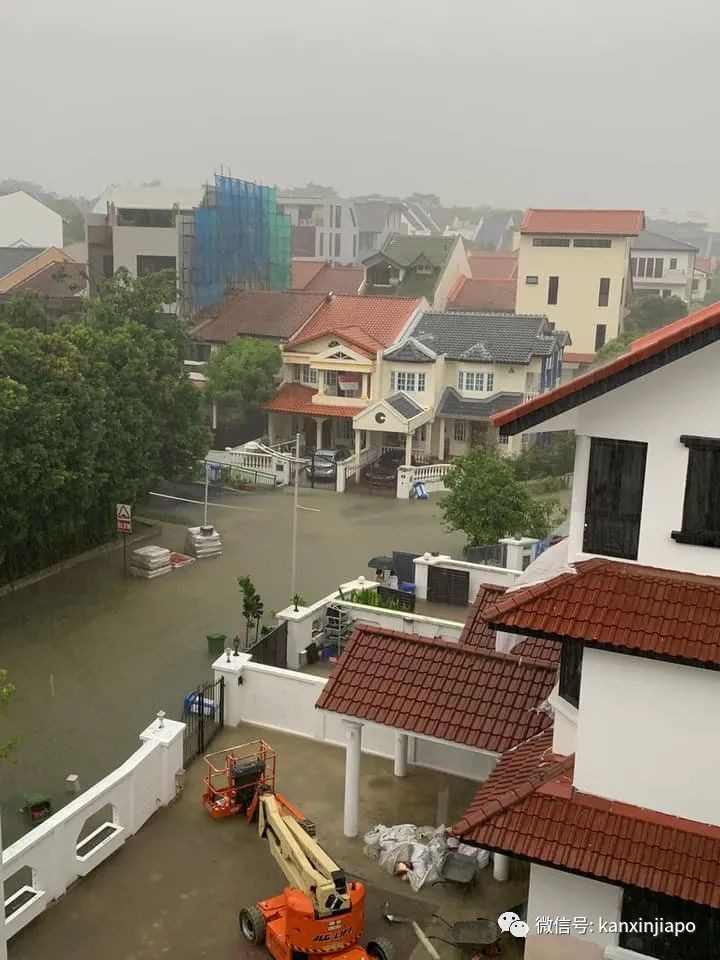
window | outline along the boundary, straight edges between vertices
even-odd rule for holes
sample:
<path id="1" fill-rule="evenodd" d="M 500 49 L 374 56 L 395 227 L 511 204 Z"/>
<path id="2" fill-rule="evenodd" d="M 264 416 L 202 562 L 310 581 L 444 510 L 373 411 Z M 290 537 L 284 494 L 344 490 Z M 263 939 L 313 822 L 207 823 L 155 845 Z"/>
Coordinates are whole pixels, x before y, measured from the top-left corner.
<path id="1" fill-rule="evenodd" d="M 509 435 L 505 434 L 498 434 L 498 441 L 500 445 L 509 445 Z"/>
<path id="2" fill-rule="evenodd" d="M 114 262 L 113 253 L 108 255 L 104 255 L 102 261 L 102 270 L 104 278 L 112 278 L 114 271 Z"/>
<path id="3" fill-rule="evenodd" d="M 673 292 L 669 289 L 663 289 L 662 292 L 662 296 L 663 298 L 667 298 L 671 296 Z"/>
<path id="4" fill-rule="evenodd" d="M 357 226 L 356 218 L 355 216 L 354 209 L 351 205 L 348 209 L 352 225 L 355 229 Z"/>
<path id="5" fill-rule="evenodd" d="M 637 258 L 635 257 L 631 257 L 631 274 L 633 277 L 637 275 Z"/>
<path id="6" fill-rule="evenodd" d="M 354 439 L 354 432 L 352 419 L 348 418 L 341 418 L 338 423 L 337 434 L 338 439 L 346 440 L 350 440 Z"/>
<path id="7" fill-rule="evenodd" d="M 633 560 L 637 559 L 643 495 L 647 444 L 643 443 L 602 438 L 592 438 L 589 462 L 585 510 L 585 526 L 582 552 Z"/>
<path id="8" fill-rule="evenodd" d="M 334 238 L 334 257 L 339 258 L 341 254 L 341 234 L 337 233 Z"/>
<path id="9" fill-rule="evenodd" d="M 485 374 L 482 372 L 466 372 L 460 371 L 458 375 L 458 389 L 461 390 L 476 392 L 484 392 L 485 388 Z"/>
<path id="10" fill-rule="evenodd" d="M 595 351 L 597 351 L 603 347 L 606 341 L 606 332 L 607 324 L 597 324 L 595 332 Z"/>
<path id="11" fill-rule="evenodd" d="M 337 386 L 337 372 L 332 370 L 324 370 L 324 383 L 326 387 L 330 386 L 332 387 Z"/>
<path id="12" fill-rule="evenodd" d="M 612 244 L 612 240 L 608 238 L 592 237 L 594 238 L 576 238 L 573 242 L 574 247 L 583 248 L 610 248 Z"/>
<path id="13" fill-rule="evenodd" d="M 494 384 L 494 373 L 488 373 L 486 377 L 486 391 L 492 391 Z"/>
<path id="14" fill-rule="evenodd" d="M 422 262 L 416 265 L 416 273 L 422 275 L 427 275 L 432 274 L 433 268 L 431 264 Z"/>
<path id="15" fill-rule="evenodd" d="M 669 267 L 670 270 L 673 270 L 677 269 L 677 265 L 678 263 L 677 258 L 670 258 Z"/>
<path id="16" fill-rule="evenodd" d="M 121 209 L 117 211 L 117 226 L 154 227 L 171 228 L 175 226 L 176 220 L 176 213 L 175 209 L 163 210 L 135 209 Z"/>
<path id="17" fill-rule="evenodd" d="M 603 307 L 607 307 L 609 302 L 610 280 L 609 278 L 600 278 L 599 289 L 598 306 Z"/>
<path id="18" fill-rule="evenodd" d="M 692 280 L 692 291 L 697 291 L 697 290 L 699 286 L 699 280 L 696 278 Z"/>
<path id="19" fill-rule="evenodd" d="M 298 225 L 312 225 L 313 211 L 313 206 L 304 205 L 298 206 Z"/>
<path id="20" fill-rule="evenodd" d="M 621 920 L 627 926 L 619 933 L 619 945 L 624 949 L 659 960 L 706 960 L 717 955 L 717 945 L 720 939 L 720 910 L 633 887 L 627 886 L 623 890 Z M 684 934 L 681 939 L 673 933 L 660 931 L 656 934 L 652 927 L 645 928 L 639 921 L 647 921 L 653 918 L 662 918 L 668 924 L 684 923 L 686 930 L 691 922 L 695 925 L 695 933 Z"/>
<path id="21" fill-rule="evenodd" d="M 162 256 L 138 255 L 136 259 L 137 273 L 138 277 L 148 276 L 152 274 L 167 270 L 176 272 L 176 258 L 173 256 Z"/>
<path id="22" fill-rule="evenodd" d="M 688 449 L 688 463 L 683 510 L 682 531 L 672 531 L 672 538 L 679 542 L 708 546 L 720 546 L 720 439 L 694 436 L 681 436 L 680 440 Z"/>
<path id="23" fill-rule="evenodd" d="M 454 440 L 458 442 L 466 442 L 466 424 L 464 421 L 456 420 L 454 424 Z"/>
<path id="24" fill-rule="evenodd" d="M 335 210 L 335 226 L 337 229 L 341 229 L 342 221 L 342 205 L 336 205 Z"/>
<path id="25" fill-rule="evenodd" d="M 317 374 L 317 370 L 312 368 L 307 364 L 293 364 L 293 380 L 297 382 L 316 384 L 318 379 Z"/>
<path id="26" fill-rule="evenodd" d="M 558 298 L 559 276 L 550 276 L 548 280 L 548 294 L 547 301 L 549 305 L 556 305 L 558 302 Z"/>
<path id="27" fill-rule="evenodd" d="M 535 237 L 533 240 L 533 246 L 538 247 L 570 247 L 570 238 L 539 237 Z"/>
<path id="28" fill-rule="evenodd" d="M 539 277 L 536 275 L 527 275 L 526 278 L 526 285 L 539 285 Z"/>
<path id="29" fill-rule="evenodd" d="M 654 278 L 661 278 L 663 274 L 664 258 L 655 258 L 654 267 Z"/>
<path id="30" fill-rule="evenodd" d="M 391 374 L 391 389 L 406 392 L 424 392 L 426 385 L 426 374 L 400 371 L 393 371 Z"/>
<path id="31" fill-rule="evenodd" d="M 581 642 L 574 640 L 565 640 L 562 645 L 559 680 L 559 693 L 562 698 L 575 707 L 579 707 L 579 701 L 583 654 L 583 646 Z"/>

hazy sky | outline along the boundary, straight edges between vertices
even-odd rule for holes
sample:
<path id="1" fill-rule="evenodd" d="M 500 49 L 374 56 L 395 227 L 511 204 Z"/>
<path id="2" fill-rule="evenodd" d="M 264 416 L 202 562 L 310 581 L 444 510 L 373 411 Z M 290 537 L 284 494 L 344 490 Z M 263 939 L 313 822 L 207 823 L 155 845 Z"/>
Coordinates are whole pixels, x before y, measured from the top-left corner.
<path id="1" fill-rule="evenodd" d="M 367 0 L 97 0 L 0 0 L 0 75 L 5 93 L 0 131 L 0 175 L 36 180 L 52 190 L 96 195 L 110 181 L 162 179 L 167 184 L 195 184 L 224 167 L 237 176 L 286 186 L 313 181 L 333 185 L 343 194 L 377 191 L 405 195 L 415 190 L 438 193 L 444 201 L 515 206 L 624 206 L 683 211 L 698 209 L 717 217 L 719 136 L 717 113 L 720 6 L 717 0 Z"/>

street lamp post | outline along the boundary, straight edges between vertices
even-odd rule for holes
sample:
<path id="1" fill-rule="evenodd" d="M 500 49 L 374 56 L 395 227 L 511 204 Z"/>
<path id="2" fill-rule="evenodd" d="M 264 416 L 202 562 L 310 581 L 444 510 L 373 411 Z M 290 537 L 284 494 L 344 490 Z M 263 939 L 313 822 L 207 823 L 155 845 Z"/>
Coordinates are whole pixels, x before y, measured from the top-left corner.
<path id="1" fill-rule="evenodd" d="M 291 573 L 291 585 L 290 594 L 293 599 L 296 595 L 296 573 L 297 551 L 298 515 L 299 479 L 301 466 L 300 455 L 300 433 L 298 432 L 295 439 L 294 486 L 294 496 L 293 517 L 292 540 Z"/>

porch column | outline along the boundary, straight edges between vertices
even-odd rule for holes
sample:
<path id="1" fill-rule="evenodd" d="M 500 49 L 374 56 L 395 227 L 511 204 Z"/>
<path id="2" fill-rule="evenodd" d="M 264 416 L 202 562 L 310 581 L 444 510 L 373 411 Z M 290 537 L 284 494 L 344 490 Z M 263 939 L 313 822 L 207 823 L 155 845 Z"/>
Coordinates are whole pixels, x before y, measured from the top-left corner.
<path id="1" fill-rule="evenodd" d="M 407 734 L 395 731 L 394 758 L 394 775 L 397 777 L 403 777 L 407 776 L 408 757 L 408 746 L 409 738 Z"/>
<path id="2" fill-rule="evenodd" d="M 325 370 L 318 370 L 318 376 L 317 391 L 318 395 L 325 395 Z"/>
<path id="3" fill-rule="evenodd" d="M 356 483 L 359 483 L 360 468 L 359 463 L 362 446 L 362 431 L 355 429 L 354 432 L 354 440 L 355 460 L 357 467 L 354 477 Z"/>
<path id="4" fill-rule="evenodd" d="M 445 462 L 445 454 L 444 450 L 445 444 L 445 418 L 439 418 L 439 442 L 438 457 L 440 462 Z"/>
<path id="5" fill-rule="evenodd" d="M 370 375 L 362 372 L 361 377 L 361 400 L 367 401 L 369 398 L 369 383 Z"/>
<path id="6" fill-rule="evenodd" d="M 431 420 L 425 424 L 425 441 L 424 448 L 426 457 L 430 456 L 432 452 L 432 432 L 433 424 Z"/>
<path id="7" fill-rule="evenodd" d="M 493 856 L 493 878 L 499 882 L 504 882 L 508 880 L 510 875 L 510 858 L 504 854 L 494 853 Z"/>
<path id="8" fill-rule="evenodd" d="M 406 437 L 405 452 L 405 466 L 407 467 L 411 466 L 412 456 L 412 444 L 414 432 L 408 432 Z"/>
<path id="9" fill-rule="evenodd" d="M 327 418 L 323 418 L 315 417 L 316 431 L 316 449 L 321 449 L 323 445 L 322 436 L 322 428 L 324 423 Z"/>
<path id="10" fill-rule="evenodd" d="M 268 441 L 271 446 L 275 443 L 276 438 L 275 419 L 275 414 L 272 412 L 268 412 L 267 419 L 268 420 L 267 425 Z"/>
<path id="11" fill-rule="evenodd" d="M 344 720 L 346 731 L 346 757 L 345 780 L 344 809 L 344 835 L 349 838 L 358 836 L 359 818 L 360 774 L 361 752 L 362 724 L 354 721 Z"/>

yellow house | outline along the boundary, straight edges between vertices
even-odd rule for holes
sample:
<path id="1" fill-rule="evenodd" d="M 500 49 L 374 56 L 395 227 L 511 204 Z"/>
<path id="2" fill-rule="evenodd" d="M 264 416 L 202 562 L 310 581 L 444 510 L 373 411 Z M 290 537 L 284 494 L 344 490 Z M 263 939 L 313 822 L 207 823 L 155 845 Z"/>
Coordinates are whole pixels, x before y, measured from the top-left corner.
<path id="1" fill-rule="evenodd" d="M 630 261 L 630 240 L 644 230 L 644 213 L 639 210 L 558 210 L 529 209 L 520 225 L 516 311 L 520 314 L 544 314 L 558 328 L 570 333 L 574 350 L 579 354 L 592 354 L 618 335 L 626 312 L 626 306 L 631 290 Z"/>

